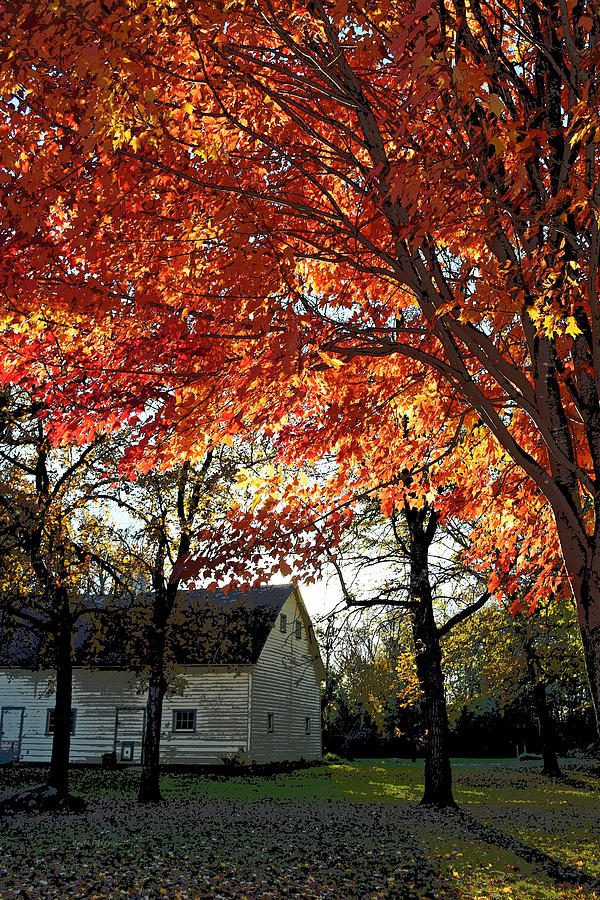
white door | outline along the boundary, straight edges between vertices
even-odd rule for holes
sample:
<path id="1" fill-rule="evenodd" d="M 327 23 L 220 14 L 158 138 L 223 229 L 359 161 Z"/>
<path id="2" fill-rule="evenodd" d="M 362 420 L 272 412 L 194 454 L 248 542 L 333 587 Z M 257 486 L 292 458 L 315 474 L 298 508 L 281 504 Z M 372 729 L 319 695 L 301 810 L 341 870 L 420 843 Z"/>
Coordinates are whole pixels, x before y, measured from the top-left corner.
<path id="1" fill-rule="evenodd" d="M 142 753 L 145 722 L 145 707 L 121 707 L 116 709 L 115 726 L 115 739 L 114 748 L 118 762 L 141 764 L 142 760 Z"/>
<path id="2" fill-rule="evenodd" d="M 23 728 L 24 712 L 24 707 L 10 707 L 6 706 L 1 708 L 0 715 L 0 752 L 3 761 L 12 760 L 17 760 L 20 754 Z"/>

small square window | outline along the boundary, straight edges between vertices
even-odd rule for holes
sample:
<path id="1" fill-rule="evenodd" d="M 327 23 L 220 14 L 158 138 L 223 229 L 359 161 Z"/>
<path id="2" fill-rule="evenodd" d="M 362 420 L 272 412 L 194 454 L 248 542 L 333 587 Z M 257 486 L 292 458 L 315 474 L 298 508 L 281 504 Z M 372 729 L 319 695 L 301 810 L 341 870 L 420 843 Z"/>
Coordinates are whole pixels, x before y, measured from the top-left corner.
<path id="1" fill-rule="evenodd" d="M 270 732 L 274 732 L 274 713 L 270 712 L 268 713 L 267 714 L 267 731 Z"/>
<path id="2" fill-rule="evenodd" d="M 173 711 L 173 732 L 194 732 L 196 729 L 196 710 L 192 709 L 181 709 Z"/>
<path id="3" fill-rule="evenodd" d="M 281 614 L 280 617 L 280 632 L 282 633 L 286 633 L 287 631 L 287 617 L 285 614 Z"/>
<path id="4" fill-rule="evenodd" d="M 55 722 L 55 710 L 56 709 L 52 708 L 47 709 L 46 728 L 46 735 L 54 734 Z M 71 713 L 71 734 L 75 733 L 76 710 L 72 708 Z"/>
<path id="5" fill-rule="evenodd" d="M 311 731 L 311 721 L 310 717 L 306 717 L 305 720 L 305 733 L 310 735 Z"/>
<path id="6" fill-rule="evenodd" d="M 302 635 L 302 624 L 300 620 L 296 620 L 295 625 L 295 635 L 296 639 L 301 639 Z"/>

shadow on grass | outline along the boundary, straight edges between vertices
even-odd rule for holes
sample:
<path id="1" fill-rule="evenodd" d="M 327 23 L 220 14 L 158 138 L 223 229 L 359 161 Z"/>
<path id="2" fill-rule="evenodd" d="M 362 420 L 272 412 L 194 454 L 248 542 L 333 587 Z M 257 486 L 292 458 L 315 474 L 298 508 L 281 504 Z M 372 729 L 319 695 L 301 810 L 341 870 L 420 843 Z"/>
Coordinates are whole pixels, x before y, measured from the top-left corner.
<path id="1" fill-rule="evenodd" d="M 579 867 L 570 865 L 559 861 L 545 852 L 507 834 L 495 826 L 484 823 L 468 812 L 458 809 L 453 813 L 469 835 L 478 840 L 511 852 L 533 866 L 539 868 L 549 877 L 559 883 L 566 883 L 576 886 L 600 891 L 600 879 Z"/>
<path id="2" fill-rule="evenodd" d="M 575 790 L 585 790 L 586 792 L 597 791 L 598 788 L 590 784 L 583 779 L 563 774 L 563 775 L 549 779 L 551 783 L 561 786 L 571 788 Z M 595 772 L 595 777 L 598 777 L 599 773 Z"/>

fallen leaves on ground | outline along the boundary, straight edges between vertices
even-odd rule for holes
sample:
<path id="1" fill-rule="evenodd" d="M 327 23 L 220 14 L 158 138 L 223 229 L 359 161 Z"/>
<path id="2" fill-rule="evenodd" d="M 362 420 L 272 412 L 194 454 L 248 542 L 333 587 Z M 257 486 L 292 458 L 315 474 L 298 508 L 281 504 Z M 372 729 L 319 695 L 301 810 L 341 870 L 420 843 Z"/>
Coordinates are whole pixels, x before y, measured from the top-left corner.
<path id="1" fill-rule="evenodd" d="M 335 797 L 336 771 L 324 769 L 266 779 L 246 779 L 248 791 L 243 797 L 231 797 L 237 780 L 215 781 L 201 775 L 167 776 L 176 787 L 189 786 L 191 796 L 170 796 L 164 804 L 141 808 L 130 793 L 136 782 L 133 772 L 120 777 L 121 791 L 112 796 L 95 794 L 84 813 L 17 814 L 4 820 L 0 836 L 0 900 L 64 900 L 68 898 L 148 900 L 201 900 L 276 900 L 280 898 L 339 900 L 550 900 L 600 897 L 591 879 L 598 874 L 598 865 L 569 865 L 569 857 L 551 849 L 552 828 L 562 821 L 566 835 L 570 826 L 598 831 L 598 807 L 588 782 L 578 793 L 576 786 L 547 785 L 547 807 L 534 773 L 497 770 L 489 773 L 472 770 L 457 776 L 457 794 L 477 791 L 479 801 L 458 813 L 421 808 L 410 801 L 368 801 Z M 287 785 L 311 794 L 301 799 L 281 799 Z M 359 763 L 361 784 L 382 768 Z M 99 771 L 77 777 L 98 783 L 115 778 Z M 389 766 L 389 778 L 399 781 L 405 776 L 401 767 Z M 527 805 L 519 803 L 514 816 L 514 800 L 527 798 Z M 227 789 L 228 796 L 214 796 L 214 792 Z M 532 777 L 533 789 L 527 790 L 527 777 Z M 275 796 L 257 795 L 255 789 Z M 507 789 L 502 802 L 502 782 Z"/>

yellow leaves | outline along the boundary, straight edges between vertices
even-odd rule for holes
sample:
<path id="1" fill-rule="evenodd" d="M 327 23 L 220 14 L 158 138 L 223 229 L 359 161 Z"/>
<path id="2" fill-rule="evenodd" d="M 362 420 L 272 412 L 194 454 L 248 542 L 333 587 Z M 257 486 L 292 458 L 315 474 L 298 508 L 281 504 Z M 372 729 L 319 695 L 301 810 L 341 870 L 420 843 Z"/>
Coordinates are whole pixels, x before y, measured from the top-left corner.
<path id="1" fill-rule="evenodd" d="M 572 316 L 567 319 L 567 325 L 564 332 L 574 338 L 578 335 L 583 333 L 579 327 L 576 321 Z"/>
<path id="2" fill-rule="evenodd" d="M 543 330 L 547 337 L 551 338 L 556 333 L 560 331 L 559 321 L 560 317 L 559 313 L 554 312 L 550 312 L 543 316 L 542 325 Z"/>
<path id="3" fill-rule="evenodd" d="M 219 153 L 216 145 L 205 144 L 201 145 L 197 142 L 190 152 L 204 162 L 208 162 L 212 160 L 217 160 L 219 157 Z"/>
<path id="4" fill-rule="evenodd" d="M 318 354 L 323 361 L 328 367 L 333 368 L 337 370 L 344 366 L 344 362 L 338 358 L 334 357 L 327 353 L 319 350 L 316 350 Z"/>
<path id="5" fill-rule="evenodd" d="M 188 102 L 184 102 L 181 106 L 181 110 L 187 114 L 187 115 L 191 115 L 195 113 L 195 108 L 192 104 Z"/>
<path id="6" fill-rule="evenodd" d="M 540 310 L 534 308 L 529 310 L 529 315 L 535 324 L 539 331 L 543 332 L 549 339 L 557 335 L 565 334 L 573 338 L 583 333 L 573 316 L 567 317 L 566 322 L 563 319 L 563 313 L 559 310 L 551 310 L 545 313 L 540 312 Z"/>

